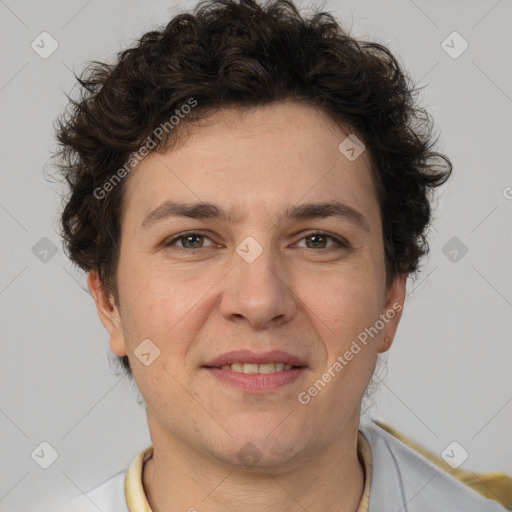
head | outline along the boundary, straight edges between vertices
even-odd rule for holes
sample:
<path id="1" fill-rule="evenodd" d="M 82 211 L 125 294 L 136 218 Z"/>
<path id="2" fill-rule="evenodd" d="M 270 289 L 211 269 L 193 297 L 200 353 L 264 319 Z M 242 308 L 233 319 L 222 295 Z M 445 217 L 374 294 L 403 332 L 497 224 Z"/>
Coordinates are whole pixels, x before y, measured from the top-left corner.
<path id="1" fill-rule="evenodd" d="M 111 64 L 95 62 L 78 78 L 83 94 L 58 122 L 59 164 L 71 190 L 62 215 L 63 236 L 70 258 L 89 275 L 89 286 L 110 339 L 110 347 L 137 384 L 149 410 L 150 422 L 222 455 L 249 440 L 268 446 L 268 460 L 314 448 L 321 420 L 327 438 L 335 436 L 343 422 L 355 421 L 379 353 L 387 351 L 393 339 L 402 312 L 407 276 L 414 276 L 429 248 L 425 233 L 431 219 L 432 190 L 446 181 L 452 169 L 449 159 L 435 151 L 430 116 L 416 102 L 416 91 L 394 56 L 380 44 L 355 40 L 326 12 L 303 17 L 289 0 L 260 5 L 252 1 L 217 0 L 200 3 L 193 13 L 176 16 L 162 30 L 149 32 Z M 221 354 L 238 349 L 279 350 L 298 357 L 304 369 L 300 382 L 264 396 L 224 387 L 206 367 Z M 274 444 L 267 436 L 284 406 L 294 413 L 285 428 L 293 450 L 276 436 Z M 204 405 L 217 400 L 217 416 L 213 419 L 194 403 L 194 398 Z M 151 354 L 144 365 L 139 349 Z"/>

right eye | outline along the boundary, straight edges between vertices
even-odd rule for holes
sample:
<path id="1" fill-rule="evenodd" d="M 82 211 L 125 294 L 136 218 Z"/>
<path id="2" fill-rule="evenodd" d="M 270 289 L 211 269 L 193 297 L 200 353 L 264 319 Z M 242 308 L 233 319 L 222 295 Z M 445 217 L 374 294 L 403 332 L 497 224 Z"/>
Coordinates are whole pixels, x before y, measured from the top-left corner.
<path id="1" fill-rule="evenodd" d="M 189 252 L 197 251 L 206 247 L 194 247 L 200 244 L 206 239 L 211 241 L 211 239 L 205 235 L 201 233 L 197 232 L 185 232 L 187 233 L 182 233 L 176 236 L 171 239 L 164 242 L 164 247 L 168 248 L 173 247 Z M 176 242 L 181 243 L 181 246 L 177 245 L 176 246 Z M 190 248 L 190 245 L 195 246 Z M 209 246 L 210 248 L 213 244 Z"/>

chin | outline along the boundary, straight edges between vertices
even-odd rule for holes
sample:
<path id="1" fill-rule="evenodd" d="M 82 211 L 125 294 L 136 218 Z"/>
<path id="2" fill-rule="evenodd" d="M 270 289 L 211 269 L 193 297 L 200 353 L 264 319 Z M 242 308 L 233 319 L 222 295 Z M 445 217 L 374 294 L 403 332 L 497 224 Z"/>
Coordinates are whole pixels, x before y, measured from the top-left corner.
<path id="1" fill-rule="evenodd" d="M 256 431 L 245 432 L 234 435 L 229 439 L 227 447 L 228 451 L 218 455 L 227 463 L 238 466 L 245 466 L 248 468 L 264 468 L 268 469 L 272 468 L 281 467 L 288 464 L 296 458 L 298 454 L 306 447 L 301 445 L 304 443 L 304 438 L 281 434 L 281 438 L 273 434 L 271 429 L 264 429 Z"/>

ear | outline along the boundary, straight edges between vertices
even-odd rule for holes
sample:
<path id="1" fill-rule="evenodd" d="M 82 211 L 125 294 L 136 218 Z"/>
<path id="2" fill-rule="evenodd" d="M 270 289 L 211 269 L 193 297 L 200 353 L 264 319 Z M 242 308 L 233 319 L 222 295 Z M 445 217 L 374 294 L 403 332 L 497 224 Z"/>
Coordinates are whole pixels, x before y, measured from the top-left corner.
<path id="1" fill-rule="evenodd" d="M 378 353 L 386 352 L 391 347 L 402 313 L 405 299 L 406 283 L 408 275 L 404 273 L 396 277 L 387 292 L 386 296 L 385 305 L 381 314 L 381 319 L 385 325 L 381 331 L 378 344 Z"/>
<path id="2" fill-rule="evenodd" d="M 127 350 L 123 332 L 121 318 L 119 312 L 112 295 L 107 293 L 97 271 L 93 269 L 88 276 L 88 286 L 95 303 L 99 318 L 105 328 L 108 332 L 110 337 L 110 348 L 113 353 L 118 356 L 123 356 L 127 354 Z"/>

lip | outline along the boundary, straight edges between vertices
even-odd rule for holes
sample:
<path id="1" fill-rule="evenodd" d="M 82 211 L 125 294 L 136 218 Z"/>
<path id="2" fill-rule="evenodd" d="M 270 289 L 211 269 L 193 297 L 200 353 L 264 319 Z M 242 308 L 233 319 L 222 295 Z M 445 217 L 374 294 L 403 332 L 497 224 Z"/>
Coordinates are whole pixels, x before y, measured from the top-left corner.
<path id="1" fill-rule="evenodd" d="M 308 368 L 305 367 L 294 368 L 277 372 L 265 374 L 248 374 L 237 372 L 230 370 L 221 370 L 220 368 L 204 367 L 207 371 L 222 382 L 245 392 L 262 393 L 274 391 L 297 380 Z"/>
<path id="2" fill-rule="evenodd" d="M 292 366 L 303 367 L 307 367 L 306 362 L 297 356 L 292 355 L 283 351 L 276 350 L 263 352 L 256 352 L 245 349 L 240 350 L 234 350 L 220 355 L 203 365 L 205 367 L 209 367 L 208 369 L 216 369 L 211 367 L 219 367 L 223 365 L 237 363 L 242 363 L 263 364 L 269 362 L 274 362 L 288 364 Z M 229 370 L 221 370 L 226 372 L 237 373 Z M 251 376 L 259 374 L 244 374 Z M 294 369 L 285 371 L 295 371 Z M 267 375 L 274 375 L 272 374 L 264 374 Z"/>

